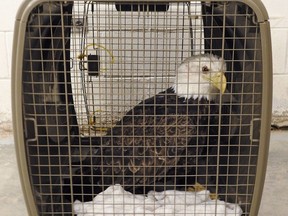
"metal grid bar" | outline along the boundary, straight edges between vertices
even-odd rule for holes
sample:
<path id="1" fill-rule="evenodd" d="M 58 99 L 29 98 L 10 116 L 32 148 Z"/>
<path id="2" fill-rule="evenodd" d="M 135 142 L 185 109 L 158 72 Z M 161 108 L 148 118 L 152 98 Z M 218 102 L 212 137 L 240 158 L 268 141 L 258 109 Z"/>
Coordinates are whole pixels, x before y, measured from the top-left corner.
<path id="1" fill-rule="evenodd" d="M 27 26 L 23 76 L 22 80 L 24 119 L 26 131 L 26 147 L 30 176 L 39 213 L 43 215 L 82 213 L 74 202 L 75 200 L 88 201 L 106 191 L 121 184 L 124 189 L 134 194 L 145 194 L 150 190 L 174 190 L 174 207 L 183 204 L 176 202 L 179 196 L 175 196 L 179 191 L 191 193 L 184 195 L 184 202 L 189 202 L 194 191 L 201 190 L 208 199 L 208 190 L 214 194 L 215 208 L 211 214 L 216 215 L 223 203 L 216 199 L 238 204 L 245 215 L 249 215 L 255 180 L 260 134 L 262 98 L 262 81 L 261 36 L 257 19 L 249 7 L 241 3 L 224 2 L 202 3 L 198 1 L 186 2 L 169 2 L 162 11 L 156 12 L 156 2 L 147 7 L 135 2 L 136 11 L 132 11 L 133 7 L 126 11 L 127 3 L 117 3 L 118 7 L 124 9 L 119 11 L 113 2 L 76 1 L 72 3 L 44 3 L 34 9 L 30 16 Z M 188 57 L 205 53 L 214 54 L 224 59 L 226 64 L 227 90 L 224 94 L 214 93 L 216 100 L 168 100 L 176 93 L 166 91 L 178 80 L 179 66 Z M 165 135 L 167 142 L 161 147 L 169 150 L 161 157 L 149 155 L 147 143 L 151 143 L 151 151 L 162 152 L 157 143 L 162 141 L 157 138 Z M 160 105 L 166 110 L 177 106 L 175 113 L 171 114 L 149 111 L 151 104 L 156 111 Z M 177 130 L 184 130 L 184 134 L 172 133 L 168 121 L 174 121 Z M 196 80 L 191 85 L 198 85 L 196 96 L 201 97 L 202 81 Z M 141 159 L 144 164 L 142 172 L 125 170 L 142 167 L 134 165 Z M 141 109 L 144 116 L 132 112 L 137 107 Z M 191 214 L 190 209 L 185 209 L 180 215 Z M 210 215 L 207 204 L 202 204 L 206 210 L 206 215 Z M 156 104 L 165 97 L 168 103 Z M 124 122 L 131 117 L 136 124 Z M 175 136 L 174 143 L 169 144 L 170 137 Z M 236 209 L 228 215 L 238 215 Z M 91 212 L 99 215 L 99 208 Z M 132 204 L 136 205 L 137 199 L 133 198 Z M 158 204 L 155 201 L 152 205 L 155 209 Z M 132 146 L 128 146 L 127 142 L 132 142 Z M 117 200 L 115 193 L 112 200 Z M 195 203 L 198 196 L 194 195 Z M 211 61 L 207 66 L 212 67 Z"/>

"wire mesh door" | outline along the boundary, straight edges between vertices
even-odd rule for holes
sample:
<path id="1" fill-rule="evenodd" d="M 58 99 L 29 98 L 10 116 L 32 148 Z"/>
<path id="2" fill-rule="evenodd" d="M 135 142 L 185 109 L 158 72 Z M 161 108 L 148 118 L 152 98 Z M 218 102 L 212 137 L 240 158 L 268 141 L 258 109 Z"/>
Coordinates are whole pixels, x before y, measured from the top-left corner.
<path id="1" fill-rule="evenodd" d="M 271 105 L 271 66 L 269 24 L 265 10 L 260 2 L 226 1 L 163 1 L 158 2 L 78 1 L 35 1 L 22 5 L 15 28 L 20 33 L 15 36 L 14 51 L 14 122 L 16 134 L 18 158 L 29 214 L 52 215 L 183 215 L 256 215 L 258 210 L 266 167 Z"/>

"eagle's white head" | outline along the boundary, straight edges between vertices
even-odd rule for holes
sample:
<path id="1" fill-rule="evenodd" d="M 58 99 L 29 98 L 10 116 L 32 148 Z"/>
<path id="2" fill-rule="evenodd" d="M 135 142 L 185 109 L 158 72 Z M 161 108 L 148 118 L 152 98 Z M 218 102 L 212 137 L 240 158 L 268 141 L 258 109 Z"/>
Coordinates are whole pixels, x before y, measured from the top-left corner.
<path id="1" fill-rule="evenodd" d="M 224 93 L 226 88 L 226 78 L 224 74 L 226 70 L 226 65 L 223 59 L 211 54 L 205 54 L 201 55 L 196 55 L 185 60 L 178 68 L 176 72 L 176 78 L 173 88 L 175 92 L 179 97 L 183 97 L 187 99 L 193 98 L 194 99 L 198 99 L 205 98 L 209 100 L 213 100 L 219 92 Z"/>

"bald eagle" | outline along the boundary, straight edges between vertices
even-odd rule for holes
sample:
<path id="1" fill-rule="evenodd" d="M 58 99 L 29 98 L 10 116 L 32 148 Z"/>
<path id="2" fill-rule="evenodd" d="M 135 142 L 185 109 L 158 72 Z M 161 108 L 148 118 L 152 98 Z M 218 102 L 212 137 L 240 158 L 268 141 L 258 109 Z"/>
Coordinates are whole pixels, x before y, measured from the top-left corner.
<path id="1" fill-rule="evenodd" d="M 94 144 L 87 159 L 81 163 L 81 183 L 93 185 L 93 193 L 99 193 L 112 184 L 121 184 L 125 190 L 135 193 L 147 192 L 143 187 L 152 189 L 161 184 L 166 186 L 171 181 L 171 186 L 178 183 L 178 177 L 192 174 L 201 176 L 201 172 L 191 168 L 198 163 L 197 159 L 199 155 L 207 154 L 207 148 L 212 143 L 217 143 L 219 119 L 219 109 L 216 103 L 225 91 L 227 81 L 225 76 L 226 66 L 224 59 L 211 54 L 204 54 L 190 57 L 180 64 L 176 71 L 175 81 L 169 88 L 143 101 L 127 112 L 123 118 L 104 136 L 89 140 Z"/>

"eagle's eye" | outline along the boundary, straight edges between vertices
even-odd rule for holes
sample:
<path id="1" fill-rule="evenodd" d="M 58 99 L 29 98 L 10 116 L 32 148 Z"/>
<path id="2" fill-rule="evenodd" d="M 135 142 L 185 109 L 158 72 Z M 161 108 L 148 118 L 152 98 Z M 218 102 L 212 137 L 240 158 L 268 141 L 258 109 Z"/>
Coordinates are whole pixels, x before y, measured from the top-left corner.
<path id="1" fill-rule="evenodd" d="M 207 66 L 203 66 L 202 68 L 202 72 L 205 74 L 209 72 L 209 68 Z"/>

